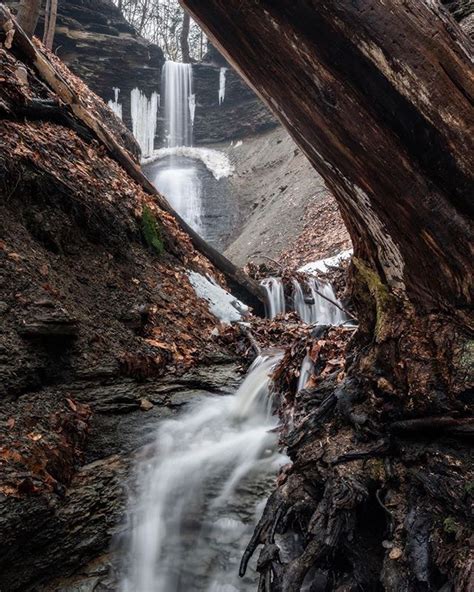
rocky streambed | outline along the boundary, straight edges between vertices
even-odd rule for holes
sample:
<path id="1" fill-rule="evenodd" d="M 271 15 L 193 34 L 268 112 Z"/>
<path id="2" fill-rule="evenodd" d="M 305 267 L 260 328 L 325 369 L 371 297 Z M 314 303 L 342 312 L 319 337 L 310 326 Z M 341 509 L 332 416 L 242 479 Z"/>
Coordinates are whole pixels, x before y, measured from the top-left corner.
<path id="1" fill-rule="evenodd" d="M 38 494 L 25 496 L 20 499 L 3 496 L 0 504 L 1 556 L 0 589 L 10 591 L 80 592 L 116 589 L 115 567 L 109 556 L 111 540 L 120 541 L 120 532 L 124 527 L 124 519 L 130 474 L 137 454 L 153 440 L 157 426 L 163 419 L 176 416 L 186 404 L 207 393 L 229 393 L 241 379 L 236 364 L 224 358 L 210 365 L 199 367 L 178 377 L 171 376 L 143 382 L 126 379 L 106 378 L 76 381 L 64 388 L 44 390 L 35 397 L 29 397 L 22 415 L 22 421 L 33 424 L 37 413 L 45 413 L 50 401 L 66 395 L 76 408 L 87 407 L 93 412 L 84 452 L 84 464 L 73 476 L 68 487 L 47 496 Z M 16 403 L 2 408 L 2 415 L 9 416 L 19 407 Z M 35 428 L 38 435 L 43 432 Z"/>

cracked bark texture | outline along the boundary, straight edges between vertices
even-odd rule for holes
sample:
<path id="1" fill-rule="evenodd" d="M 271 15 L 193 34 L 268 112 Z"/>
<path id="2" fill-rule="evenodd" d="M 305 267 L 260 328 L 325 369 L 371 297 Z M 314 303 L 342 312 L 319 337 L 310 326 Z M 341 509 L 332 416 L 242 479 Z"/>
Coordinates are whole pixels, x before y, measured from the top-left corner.
<path id="1" fill-rule="evenodd" d="M 216 45 L 279 117 L 334 193 L 353 242 L 352 295 L 361 326 L 349 349 L 345 379 L 339 384 L 330 376 L 311 391 L 295 394 L 282 387 L 282 440 L 293 463 L 282 475 L 241 565 L 263 543 L 258 568 L 261 574 L 259 591 L 356 591 L 460 591 L 472 588 L 473 578 L 468 529 L 474 475 L 467 441 L 473 436 L 471 378 L 468 367 L 472 362 L 472 317 L 469 312 L 472 299 L 472 145 L 474 77 L 471 65 L 469 37 L 452 15 L 466 28 L 466 2 L 443 7 L 433 0 L 278 0 L 181 0 Z M 298 545 L 281 544 L 287 533 L 297 533 Z"/>

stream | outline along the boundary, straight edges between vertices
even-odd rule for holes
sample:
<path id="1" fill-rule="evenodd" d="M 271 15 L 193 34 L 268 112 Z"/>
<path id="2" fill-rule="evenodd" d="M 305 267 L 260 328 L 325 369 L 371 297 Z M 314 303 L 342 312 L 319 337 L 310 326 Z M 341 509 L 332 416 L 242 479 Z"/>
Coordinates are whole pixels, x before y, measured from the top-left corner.
<path id="1" fill-rule="evenodd" d="M 131 496 L 128 515 L 128 536 L 123 564 L 124 575 L 120 588 L 121 592 L 242 592 L 255 590 L 258 575 L 251 564 L 244 579 L 238 578 L 238 568 L 245 547 L 261 514 L 278 469 L 288 459 L 277 452 L 277 435 L 271 431 L 278 422 L 272 415 L 271 373 L 282 358 L 280 350 L 257 357 L 240 386 L 232 395 L 206 395 L 188 404 L 184 412 L 176 419 L 165 420 L 159 425 L 155 439 L 136 471 L 136 493 Z"/>

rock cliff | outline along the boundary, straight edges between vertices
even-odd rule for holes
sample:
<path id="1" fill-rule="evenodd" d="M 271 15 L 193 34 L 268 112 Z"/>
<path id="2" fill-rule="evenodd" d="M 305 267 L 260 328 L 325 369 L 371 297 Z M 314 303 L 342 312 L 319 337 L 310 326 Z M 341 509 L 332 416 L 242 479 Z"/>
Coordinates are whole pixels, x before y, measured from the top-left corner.
<path id="1" fill-rule="evenodd" d="M 114 89 L 119 89 L 118 102 L 122 105 L 123 119 L 128 128 L 132 130 L 130 93 L 136 87 L 149 98 L 153 93 L 162 94 L 161 72 L 165 59 L 162 49 L 138 35 L 111 0 L 59 0 L 57 26 L 54 43 L 54 52 L 98 95 L 107 102 L 115 98 Z M 252 133 L 262 131 L 276 125 L 276 120 L 255 94 L 211 46 L 203 63 L 194 65 L 194 91 L 196 95 L 196 115 L 194 131 L 195 144 L 201 144 L 231 140 Z M 155 146 L 163 145 L 163 113 L 159 111 Z M 220 105 L 219 100 L 220 76 L 221 66 L 226 68 L 225 98 Z M 19 3 L 12 0 L 5 2 L 15 9 Z M 37 34 L 42 34 L 42 22 L 40 21 Z"/>

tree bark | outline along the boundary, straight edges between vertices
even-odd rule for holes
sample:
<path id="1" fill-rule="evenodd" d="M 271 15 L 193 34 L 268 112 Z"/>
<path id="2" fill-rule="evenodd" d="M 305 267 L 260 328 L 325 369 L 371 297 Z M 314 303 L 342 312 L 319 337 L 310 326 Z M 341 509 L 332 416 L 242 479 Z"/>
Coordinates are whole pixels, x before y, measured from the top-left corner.
<path id="1" fill-rule="evenodd" d="M 180 36 L 180 42 L 182 58 L 183 63 L 189 63 L 190 61 L 189 39 L 190 25 L 190 17 L 188 13 L 184 11 L 183 15 L 182 26 Z"/>
<path id="2" fill-rule="evenodd" d="M 43 43 L 48 49 L 52 50 L 56 26 L 58 4 L 58 0 L 48 0 L 47 13 L 45 20 L 45 27 L 43 39 Z"/>
<path id="3" fill-rule="evenodd" d="M 285 125 L 334 193 L 353 242 L 352 293 L 361 326 L 351 346 L 344 383 L 332 385 L 330 378 L 309 397 L 293 396 L 295 422 L 287 424 L 285 442 L 294 464 L 276 492 L 278 504 L 271 500 L 247 555 L 263 542 L 260 564 L 262 589 L 297 592 L 309 570 L 323 582 L 315 589 L 409 591 L 468 590 L 471 576 L 468 545 L 463 542 L 472 492 L 466 494 L 461 483 L 474 477 L 467 446 L 460 440 L 469 437 L 473 419 L 470 410 L 472 322 L 472 181 L 474 73 L 470 62 L 470 40 L 452 18 L 433 0 L 311 0 L 303 1 L 181 0 L 215 45 L 255 89 Z M 295 528 L 301 536 L 303 551 L 281 564 L 271 533 Z M 354 462 L 330 464 L 343 453 Z M 450 417 L 457 428 L 439 429 Z M 386 461 L 369 459 L 375 449 Z"/>
<path id="4" fill-rule="evenodd" d="M 35 31 L 38 21 L 42 4 L 41 0 L 21 0 L 18 11 L 17 21 L 28 37 L 32 37 Z"/>

